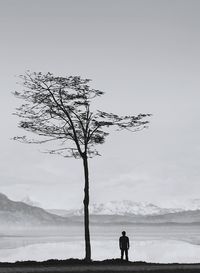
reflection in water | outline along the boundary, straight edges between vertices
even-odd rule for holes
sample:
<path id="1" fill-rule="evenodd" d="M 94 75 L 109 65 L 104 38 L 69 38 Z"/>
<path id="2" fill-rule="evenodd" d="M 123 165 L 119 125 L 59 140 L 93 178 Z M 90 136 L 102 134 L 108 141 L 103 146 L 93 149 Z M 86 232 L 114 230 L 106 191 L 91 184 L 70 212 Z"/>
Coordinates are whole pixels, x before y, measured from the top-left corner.
<path id="1" fill-rule="evenodd" d="M 130 260 L 139 261 L 153 262 L 170 263 L 176 262 L 183 263 L 195 263 L 200 262 L 200 246 L 196 245 L 193 245 L 189 243 L 172 240 L 166 241 L 154 240 L 156 241 L 138 241 L 134 243 L 129 252 Z M 18 260 L 35 260 L 40 261 L 50 259 L 64 259 L 74 257 L 79 258 L 83 258 L 84 254 L 84 243 L 83 241 L 74 243 L 69 242 L 67 243 L 47 243 L 30 245 L 13 249 L 8 249 L 0 250 L 1 261 L 9 262 L 13 262 Z M 92 241 L 92 258 L 95 260 L 99 260 L 111 258 L 119 258 L 120 253 L 118 249 L 118 246 L 115 241 L 102 241 Z"/>
<path id="2" fill-rule="evenodd" d="M 131 247 L 129 252 L 130 260 L 135 261 L 159 262 L 166 263 L 180 262 L 189 263 L 200 263 L 200 230 L 198 226 L 133 226 L 126 227 L 127 234 L 131 240 Z M 38 261 L 50 259 L 84 258 L 84 248 L 83 231 L 82 227 L 69 227 L 61 229 L 37 229 L 26 231 L 19 230 L 1 231 L 0 240 L 0 261 L 11 262 L 19 260 L 36 260 Z M 120 254 L 118 247 L 118 239 L 124 227 L 115 226 L 103 227 L 95 227 L 91 228 L 92 246 L 92 259 L 99 260 L 113 258 L 119 258 Z"/>

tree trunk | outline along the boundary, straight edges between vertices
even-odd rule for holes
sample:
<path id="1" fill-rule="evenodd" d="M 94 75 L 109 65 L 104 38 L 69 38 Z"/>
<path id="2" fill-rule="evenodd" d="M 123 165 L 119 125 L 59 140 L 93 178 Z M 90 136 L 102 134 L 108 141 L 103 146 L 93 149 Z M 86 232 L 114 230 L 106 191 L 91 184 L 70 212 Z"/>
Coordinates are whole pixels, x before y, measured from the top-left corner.
<path id="1" fill-rule="evenodd" d="M 89 223 L 89 178 L 88 163 L 88 159 L 86 154 L 83 158 L 84 172 L 85 181 L 84 194 L 84 202 L 83 200 L 84 208 L 84 219 L 85 237 L 85 260 L 87 261 L 91 261 L 91 251 L 90 240 Z"/>

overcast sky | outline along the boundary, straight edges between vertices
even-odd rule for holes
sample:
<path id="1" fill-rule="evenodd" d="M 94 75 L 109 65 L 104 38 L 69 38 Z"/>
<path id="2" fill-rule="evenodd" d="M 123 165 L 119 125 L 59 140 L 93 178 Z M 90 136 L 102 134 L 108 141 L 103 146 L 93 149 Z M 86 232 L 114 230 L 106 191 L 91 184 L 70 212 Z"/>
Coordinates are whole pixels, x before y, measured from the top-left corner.
<path id="1" fill-rule="evenodd" d="M 199 198 L 200 186 L 200 76 L 200 1 L 167 0 L 101 0 L 97 1 L 91 0 L 53 0 L 32 1 L 22 0 L 0 0 L 0 29 L 1 33 L 0 54 L 0 112 L 1 136 L 0 149 L 0 191 L 15 200 L 22 200 L 26 195 L 46 208 L 75 208 L 82 205 L 83 193 L 83 173 L 81 160 L 70 159 L 39 153 L 46 147 L 22 144 L 10 140 L 13 136 L 25 134 L 17 126 L 18 118 L 12 115 L 19 102 L 10 93 L 15 90 L 19 90 L 17 75 L 22 74 L 28 69 L 32 71 L 52 72 L 56 75 L 78 75 L 92 79 L 92 86 L 107 92 L 98 102 L 98 109 L 124 114 L 153 113 L 149 129 L 138 133 L 122 132 L 111 133 L 104 145 L 98 148 L 102 155 L 90 161 L 91 202 L 105 202 L 113 200 L 125 200 L 152 202 L 164 206 L 180 206 L 190 199 Z"/>

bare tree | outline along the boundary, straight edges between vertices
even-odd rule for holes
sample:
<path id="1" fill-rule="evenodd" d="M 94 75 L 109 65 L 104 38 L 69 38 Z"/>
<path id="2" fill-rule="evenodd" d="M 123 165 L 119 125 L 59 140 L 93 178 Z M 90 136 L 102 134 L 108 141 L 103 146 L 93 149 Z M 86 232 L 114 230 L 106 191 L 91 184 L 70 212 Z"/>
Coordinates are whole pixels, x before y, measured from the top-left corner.
<path id="1" fill-rule="evenodd" d="M 39 136 L 39 139 L 31 139 L 26 136 L 19 137 L 19 136 L 13 138 L 22 142 L 42 144 L 47 142 L 56 141 L 58 145 L 56 149 L 49 150 L 49 154 L 59 154 L 68 157 L 81 158 L 83 163 L 85 183 L 84 190 L 84 216 L 85 238 L 85 259 L 90 262 L 91 258 L 90 234 L 89 230 L 89 181 L 88 158 L 99 154 L 95 148 L 96 144 L 103 144 L 108 133 L 106 129 L 113 126 L 118 130 L 125 129 L 134 132 L 147 127 L 148 121 L 143 119 L 150 116 L 150 114 L 140 114 L 136 116 L 122 116 L 97 110 L 95 112 L 91 110 L 91 104 L 94 99 L 104 94 L 103 92 L 92 88 L 88 85 L 90 81 L 89 79 L 83 79 L 79 76 L 57 77 L 50 73 L 45 74 L 28 72 L 20 76 L 24 90 L 19 92 L 14 92 L 15 96 L 25 101 L 17 110 L 14 114 L 20 117 L 19 127 L 24 129 Z"/>

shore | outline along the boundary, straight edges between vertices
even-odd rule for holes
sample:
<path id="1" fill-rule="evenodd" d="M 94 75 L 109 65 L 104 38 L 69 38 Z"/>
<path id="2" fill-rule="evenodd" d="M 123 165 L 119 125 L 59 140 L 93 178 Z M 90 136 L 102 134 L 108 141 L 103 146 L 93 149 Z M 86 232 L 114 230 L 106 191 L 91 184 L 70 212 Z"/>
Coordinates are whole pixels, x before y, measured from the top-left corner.
<path id="1" fill-rule="evenodd" d="M 32 261 L 11 263 L 0 263 L 0 272 L 3 273 L 62 273 L 66 272 L 67 273 L 86 272 L 93 273 L 97 272 L 112 273 L 116 272 L 119 273 L 131 272 L 144 273 L 149 272 L 154 273 L 160 273 L 158 272 L 167 273 L 182 273 L 180 272 L 189 273 L 193 273 L 200 272 L 200 264 L 160 264 L 140 262 L 122 262 L 119 260 L 94 261 L 89 264 L 82 260 L 70 259 L 68 260 L 50 260 L 42 262 L 36 262 Z"/>

